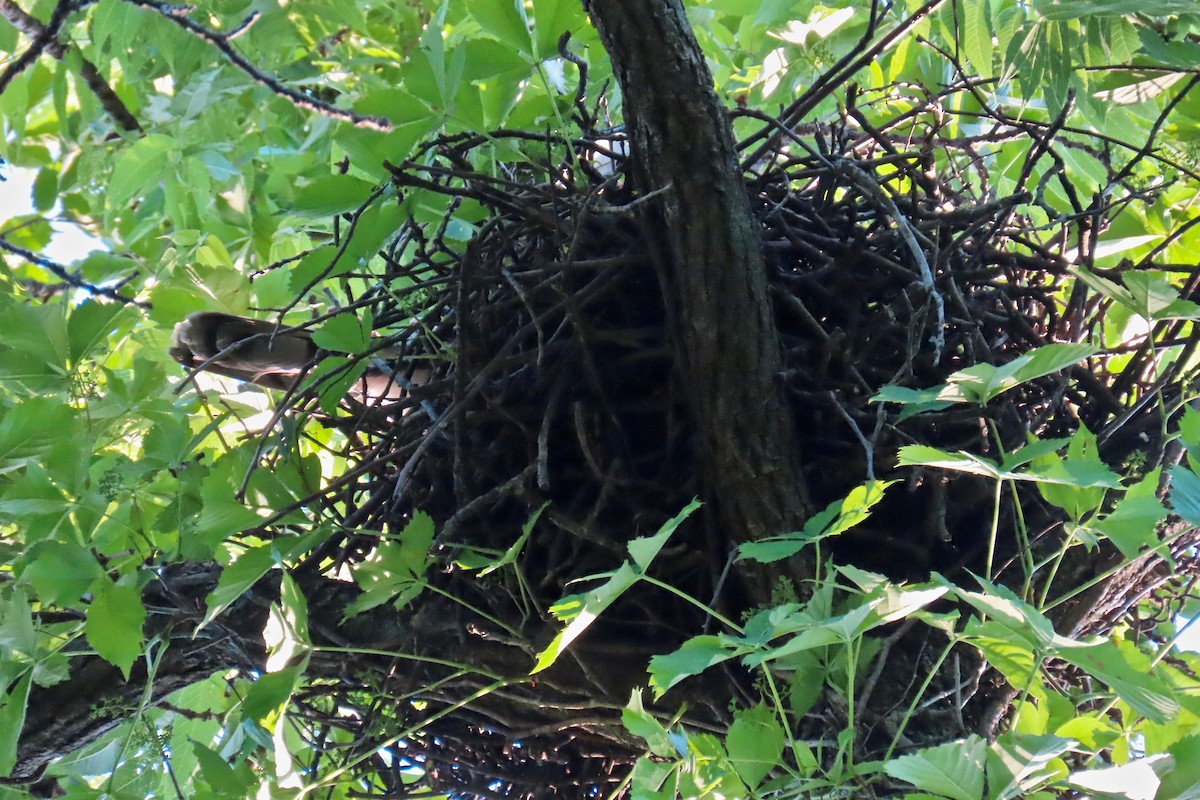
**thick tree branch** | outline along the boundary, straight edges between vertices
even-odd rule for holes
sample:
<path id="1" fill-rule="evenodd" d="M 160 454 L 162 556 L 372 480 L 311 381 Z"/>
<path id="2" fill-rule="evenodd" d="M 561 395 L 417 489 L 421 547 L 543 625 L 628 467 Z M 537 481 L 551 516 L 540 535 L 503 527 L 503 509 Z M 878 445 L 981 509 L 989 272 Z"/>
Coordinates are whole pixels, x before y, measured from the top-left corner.
<path id="1" fill-rule="evenodd" d="M 488 623 L 453 602 L 426 594 L 421 603 L 402 612 L 387 604 L 347 617 L 347 610 L 362 595 L 357 586 L 301 569 L 293 575 L 307 599 L 313 648 L 308 675 L 355 682 L 370 672 L 392 683 L 397 693 L 430 703 L 429 715 L 487 688 L 504 685 L 504 693 L 487 693 L 470 704 L 473 719 L 486 719 L 491 729 L 502 732 L 509 724 L 527 731 L 543 726 L 556 731 L 580 727 L 577 735 L 625 748 L 632 759 L 642 747 L 620 724 L 620 709 L 644 674 L 646 650 L 594 636 L 577 643 L 574 650 L 606 665 L 606 669 L 590 671 L 565 658 L 534 681 L 527 675 L 536 658 L 532 640 L 549 634 L 530 633 L 528 639 L 510 640 L 485 627 Z M 154 670 L 141 658 L 125 680 L 119 669 L 93 654 L 76 654 L 67 681 L 33 690 L 19 741 L 16 765 L 4 781 L 23 784 L 37 780 L 50 761 L 86 746 L 135 715 L 145 700 L 148 681 L 150 702 L 157 707 L 172 693 L 224 670 L 262 671 L 267 653 L 262 637 L 271 603 L 278 600 L 279 582 L 277 572 L 266 576 L 202 630 L 196 630 L 222 570 L 218 565 L 186 562 L 166 568 L 142 593 L 148 615 L 144 630 L 147 642 L 154 642 Z M 725 708 L 707 708 L 704 693 L 692 699 L 693 716 L 720 717 Z M 713 686 L 698 683 L 711 696 L 721 696 Z"/>
<path id="2" fill-rule="evenodd" d="M 732 133 L 705 62 L 679 0 L 583 0 L 611 58 L 623 93 L 624 113 L 633 146 L 634 170 L 644 192 L 657 192 L 664 230 L 665 291 L 679 322 L 679 367 L 692 408 L 707 502 L 715 508 L 718 522 L 739 542 L 798 528 L 810 511 L 802 481 L 791 415 L 776 384 L 782 364 L 759 235 L 737 163 Z"/>
<path id="3" fill-rule="evenodd" d="M 144 658 L 134 664 L 127 681 L 119 669 L 95 655 L 76 655 L 67 680 L 52 686 L 35 688 L 30 696 L 15 763 L 8 780 L 21 783 L 36 780 L 50 761 L 87 745 L 130 718 L 142 704 L 147 682 L 152 681 L 151 702 L 157 703 L 175 691 L 202 680 L 219 671 L 234 669 L 261 669 L 266 655 L 262 637 L 274 584 L 265 578 L 259 589 L 246 594 L 197 635 L 196 626 L 204 615 L 206 595 L 214 588 L 221 570 L 218 565 L 185 563 L 162 569 L 158 579 L 143 589 L 143 602 L 149 612 L 144 630 L 147 641 L 156 641 L 154 670 L 151 674 Z"/>

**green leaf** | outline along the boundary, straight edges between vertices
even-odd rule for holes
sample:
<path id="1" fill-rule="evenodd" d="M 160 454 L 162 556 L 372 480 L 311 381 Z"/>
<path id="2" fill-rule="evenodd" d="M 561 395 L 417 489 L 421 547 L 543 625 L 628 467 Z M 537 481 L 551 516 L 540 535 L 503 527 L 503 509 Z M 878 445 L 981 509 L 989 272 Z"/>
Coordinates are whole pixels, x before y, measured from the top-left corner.
<path id="1" fill-rule="evenodd" d="M 963 19 L 962 42 L 963 51 L 969 63 L 974 66 L 978 75 L 983 78 L 993 77 L 993 54 L 992 35 L 989 29 L 987 19 L 987 3 L 981 0 L 977 2 L 967 2 L 962 7 Z"/>
<path id="2" fill-rule="evenodd" d="M 227 537 L 259 525 L 262 520 L 255 512 L 231 498 L 223 498 L 218 502 L 203 501 L 200 506 L 199 515 L 187 529 L 186 535 L 181 537 L 181 553 L 190 558 L 211 558 L 217 545 Z"/>
<path id="3" fill-rule="evenodd" d="M 941 410 L 953 405 L 956 401 L 952 400 L 938 399 L 945 386 L 941 386 L 920 390 L 892 385 L 884 385 L 871 399 L 871 403 L 891 402 L 900 404 L 904 406 L 897 421 L 903 421 L 917 414 Z"/>
<path id="4" fill-rule="evenodd" d="M 939 576 L 935 579 L 947 588 L 950 594 L 955 595 L 972 606 L 1009 631 L 1009 638 L 1025 643 L 1033 649 L 1046 648 L 1061 644 L 1072 645 L 1075 641 L 1058 636 L 1048 618 L 1031 605 L 1020 599 L 1007 587 L 994 584 L 981 577 L 975 576 L 985 592 L 972 592 L 961 589 Z"/>
<path id="5" fill-rule="evenodd" d="M 53 169 L 48 167 L 39 170 L 32 188 L 32 198 L 34 207 L 38 212 L 46 213 L 52 210 L 58 199 L 58 173 Z"/>
<path id="6" fill-rule="evenodd" d="M 74 543 L 55 541 L 44 541 L 36 544 L 26 555 L 28 565 L 21 574 L 22 578 L 31 582 L 39 599 L 43 604 L 74 606 L 97 580 L 104 577 L 104 572 L 91 551 Z"/>
<path id="7" fill-rule="evenodd" d="M 270 717 L 280 712 L 291 697 L 298 683 L 300 676 L 299 668 L 293 666 L 285 668 L 277 672 L 263 674 L 251 684 L 243 702 L 243 716 L 270 729 Z"/>
<path id="8" fill-rule="evenodd" d="M 898 466 L 925 466 L 978 475 L 994 479 L 1020 480 L 1080 487 L 1120 488 L 1119 480 L 1103 463 L 1067 462 L 1054 461 L 1055 466 L 1039 473 L 1034 471 L 1018 472 L 1004 469 L 989 459 L 961 451 L 952 453 L 924 445 L 906 445 L 899 450 Z"/>
<path id="9" fill-rule="evenodd" d="M 127 256 L 109 252 L 102 249 L 93 249 L 79 264 L 79 273 L 88 281 L 99 284 L 105 283 L 130 275 L 138 270 L 138 265 L 137 261 Z M 190 296 L 190 307 L 194 307 L 197 300 Z"/>
<path id="10" fill-rule="evenodd" d="M 21 671 L 35 663 L 38 641 L 33 620 L 33 612 L 28 599 L 22 591 L 16 591 L 5 597 L 0 595 L 0 668 L 0 677 L 9 678 L 14 675 L 13 666 L 18 664 Z"/>
<path id="11" fill-rule="evenodd" d="M 1173 511 L 1185 520 L 1194 525 L 1200 525 L 1200 478 L 1192 471 L 1181 465 L 1176 465 L 1169 470 L 1170 482 L 1170 489 L 1169 502 Z M 0 432 L 4 426 L 0 424 Z"/>
<path id="12" fill-rule="evenodd" d="M 390 179 L 390 173 L 383 165 L 384 161 L 397 161 L 407 154 L 437 126 L 438 118 L 433 115 L 414 98 L 397 92 L 389 92 L 382 98 L 400 96 L 400 100 L 388 110 L 389 115 L 399 112 L 405 114 L 405 118 L 411 121 L 395 125 L 392 131 L 386 133 L 368 129 L 347 126 L 339 129 L 333 143 L 350 158 L 355 175 L 371 182 L 382 182 Z M 375 103 L 359 103 L 358 110 L 368 114 Z"/>
<path id="13" fill-rule="evenodd" d="M 786 666 L 794 671 L 789 681 L 788 703 L 790 712 L 797 718 L 801 718 L 811 710 L 823 694 L 829 675 L 823 659 L 816 652 L 810 651 L 793 656 L 788 661 Z M 815 760 L 810 766 L 815 769 Z"/>
<path id="14" fill-rule="evenodd" d="M 1057 736 L 1078 741 L 1086 748 L 1096 750 L 1106 748 L 1122 736 L 1121 728 L 1108 718 L 1101 718 L 1081 716 L 1074 716 L 1055 730 L 1053 734 Z M 1075 710 L 1072 704 L 1069 712 L 1074 714 Z"/>
<path id="15" fill-rule="evenodd" d="M 1071 268 L 1071 273 L 1090 287 L 1148 321 L 1195 318 L 1200 315 L 1200 305 L 1181 298 L 1179 289 L 1171 283 L 1170 278 L 1164 273 L 1152 271 L 1127 271 L 1121 275 L 1122 285 L 1082 268 Z"/>
<path id="16" fill-rule="evenodd" d="M 231 564 L 223 569 L 217 584 L 206 600 L 207 610 L 198 630 L 207 625 L 248 590 L 273 567 L 279 563 L 279 554 L 275 545 L 272 543 L 253 548 L 243 553 Z"/>
<path id="17" fill-rule="evenodd" d="M 649 660 L 650 686 L 654 689 L 656 698 L 659 698 L 675 685 L 687 678 L 699 674 L 709 667 L 738 656 L 744 652 L 744 648 L 738 648 L 721 637 L 713 635 L 700 635 L 687 640 L 682 646 L 672 653 L 655 655 Z"/>
<path id="18" fill-rule="evenodd" d="M 354 312 L 347 312 L 335 315 L 327 320 L 317 329 L 313 331 L 312 341 L 320 347 L 329 351 L 356 354 L 363 353 L 369 349 L 373 322 L 373 315 L 367 310 L 361 320 Z"/>
<path id="19" fill-rule="evenodd" d="M 551 666 L 574 639 L 583 633 L 600 614 L 629 588 L 637 582 L 673 532 L 700 504 L 698 500 L 693 500 L 674 517 L 666 522 L 654 536 L 637 539 L 629 543 L 628 549 L 637 567 L 627 562 L 615 571 L 583 579 L 608 578 L 604 583 L 583 595 L 574 595 L 564 598 L 550 610 L 555 616 L 568 623 L 542 652 L 530 674 L 534 674 Z"/>
<path id="20" fill-rule="evenodd" d="M 883 386 L 872 399 L 872 402 L 895 402 L 903 404 L 916 404 L 912 412 L 938 410 L 951 404 L 965 402 L 984 405 L 1002 393 L 1031 380 L 1051 374 L 1095 354 L 1097 349 L 1088 344 L 1054 343 L 1035 349 L 999 366 L 981 363 L 953 373 L 942 386 L 921 390 L 914 390 L 896 386 Z"/>
<path id="21" fill-rule="evenodd" d="M 1200 413 L 1189 404 L 1184 409 L 1182 415 L 1179 419 L 1178 426 L 1181 442 L 1191 457 L 1192 463 L 1196 463 L 1197 454 L 1200 454 Z"/>
<path id="22" fill-rule="evenodd" d="M 437 12 L 425 27 L 420 39 L 420 48 L 426 57 L 430 67 L 429 74 L 437 88 L 439 99 L 444 107 L 448 97 L 452 96 L 457 90 L 457 76 L 452 79 L 447 75 L 443 34 L 446 13 L 449 6 L 449 0 L 444 0 Z"/>
<path id="23" fill-rule="evenodd" d="M 32 681 L 32 672 L 26 672 L 0 695 L 0 775 L 8 777 L 16 763 L 20 738 L 24 725 Z"/>
<path id="24" fill-rule="evenodd" d="M 943 597 L 948 592 L 944 586 L 898 586 L 889 582 L 872 593 L 872 609 L 877 619 L 876 624 L 886 624 L 907 618 Z M 838 566 L 839 571 L 843 571 L 846 567 Z"/>
<path id="25" fill-rule="evenodd" d="M 54 397 L 31 397 L 15 404 L 7 409 L 0 420 L 0 473 L 23 466 L 27 461 L 40 458 L 46 454 L 64 438 L 76 436 L 78 431 L 78 422 L 69 405 Z"/>
<path id="26" fill-rule="evenodd" d="M 987 776 L 990 789 L 989 796 L 995 800 L 1006 800 L 1029 797 L 1031 792 L 1040 785 L 1053 778 L 1065 776 L 1066 770 L 1059 757 L 1072 748 L 1075 742 L 1055 736 L 1043 735 L 1020 735 L 1010 731 L 1001 735 L 987 751 Z"/>
<path id="27" fill-rule="evenodd" d="M 551 666 L 566 648 L 594 622 L 604 610 L 640 579 L 638 574 L 630 564 L 626 563 L 615 571 L 594 577 L 608 577 L 604 583 L 583 595 L 574 595 L 564 598 L 550 609 L 559 619 L 569 622 L 539 655 L 531 674 L 535 674 Z"/>
<path id="28" fill-rule="evenodd" d="M 286 570 L 281 573 L 281 584 L 279 608 L 284 626 L 285 641 L 290 643 L 294 649 L 309 649 L 312 645 L 309 624 L 308 601 L 298 584 Z"/>
<path id="29" fill-rule="evenodd" d="M 1037 14 L 1048 20 L 1072 20 L 1103 16 L 1145 15 L 1149 17 L 1162 17 L 1183 14 L 1194 14 L 1197 8 L 1192 0 L 1097 0 L 1035 0 L 1030 4 Z"/>
<path id="30" fill-rule="evenodd" d="M 351 359 L 339 356 L 322 358 L 312 371 L 304 385 L 305 390 L 311 387 L 319 387 L 319 398 L 321 409 L 332 416 L 347 394 L 366 372 L 369 366 L 368 361 L 361 359 Z"/>
<path id="31" fill-rule="evenodd" d="M 480 25 L 482 29 L 515 51 L 531 55 L 531 42 L 524 4 L 519 0 L 493 0 L 493 2 L 475 3 L 470 6 L 470 14 Z"/>
<path id="32" fill-rule="evenodd" d="M 192 740 L 191 747 L 200 768 L 200 772 L 205 782 L 222 798 L 245 798 L 258 779 L 254 772 L 245 761 L 236 768 L 228 763 L 220 754 L 199 742 Z"/>
<path id="33" fill-rule="evenodd" d="M 142 626 L 147 615 L 139 592 L 135 586 L 105 582 L 95 596 L 87 611 L 84 629 L 90 646 L 104 659 L 120 669 L 127 679 L 133 663 L 143 652 L 144 643 Z"/>
<path id="34" fill-rule="evenodd" d="M 588 23 L 580 3 L 573 0 L 533 0 L 532 5 L 537 52 L 538 57 L 544 59 L 554 56 L 557 51 L 557 43 L 562 34 L 569 31 L 577 36 L 587 28 Z"/>
<path id="35" fill-rule="evenodd" d="M 627 548 L 635 564 L 644 571 L 648 568 L 668 539 L 674 532 L 701 504 L 698 499 L 693 499 L 675 516 L 662 525 L 657 533 L 653 536 L 634 539 L 628 543 Z"/>
<path id="36" fill-rule="evenodd" d="M 742 662 L 749 667 L 755 667 L 769 661 L 783 662 L 800 653 L 833 644 L 846 644 L 879 624 L 878 617 L 873 616 L 871 604 L 863 604 L 853 608 L 846 613 L 808 622 L 796 634 L 787 639 L 780 646 L 760 648 L 744 657 Z"/>
<path id="37" fill-rule="evenodd" d="M 1054 343 L 1035 349 L 1003 365 L 978 364 L 952 374 L 948 380 L 948 388 L 939 394 L 940 399 L 960 399 L 983 406 L 999 395 L 1026 382 L 1057 372 L 1096 353 L 1097 349 L 1091 345 L 1074 343 Z"/>
<path id="38" fill-rule="evenodd" d="M 985 755 L 986 744 L 980 737 L 973 735 L 965 739 L 924 749 L 912 754 L 889 760 L 884 765 L 884 772 L 891 777 L 908 782 L 920 789 L 958 800 L 983 800 Z"/>
<path id="39" fill-rule="evenodd" d="M 3 344 L 26 355 L 31 359 L 46 364 L 48 368 L 65 374 L 68 355 L 68 340 L 66 310 L 63 304 L 48 304 L 39 306 L 18 305 L 5 308 L 4 313 L 6 325 Z"/>
<path id="40" fill-rule="evenodd" d="M 1048 458 L 1055 455 L 1071 441 L 1066 438 L 1049 438 L 1045 439 L 1036 439 L 1015 451 L 1004 454 L 1001 463 L 1002 469 L 1010 471 L 1040 458 Z"/>
<path id="41" fill-rule="evenodd" d="M 675 755 L 675 749 L 666 730 L 661 723 L 644 709 L 641 689 L 633 689 L 629 703 L 622 710 L 622 723 L 627 730 L 646 741 L 649 748 L 656 756 L 665 757 Z"/>
<path id="42" fill-rule="evenodd" d="M 128 42 L 140 34 L 142 24 L 146 17 L 132 6 L 119 0 L 101 0 L 92 16 L 92 27 L 93 45 L 103 53 L 124 52 Z"/>
<path id="43" fill-rule="evenodd" d="M 357 210 L 376 189 L 375 185 L 349 175 L 325 175 L 310 181 L 298 189 L 292 203 L 288 208 L 289 213 L 302 217 L 315 218 L 325 218 L 345 212 Z"/>
<path id="44" fill-rule="evenodd" d="M 92 300 L 86 300 L 73 308 L 68 319 L 67 328 L 69 347 L 69 357 L 72 363 L 78 364 L 82 359 L 105 342 L 116 325 L 115 320 L 122 316 L 123 306 L 115 303 L 102 303 Z"/>
<path id="45" fill-rule="evenodd" d="M 1095 436 L 1085 427 L 1081 426 L 1070 439 L 1065 459 L 1046 454 L 1034 459 L 1028 474 L 1039 481 L 1039 493 L 1050 503 L 1066 511 L 1072 520 L 1077 522 L 1100 507 L 1106 496 L 1105 489 L 1119 488 L 1119 479 L 1100 458 Z"/>
<path id="46" fill-rule="evenodd" d="M 785 559 L 794 555 L 815 539 L 805 539 L 796 534 L 787 536 L 740 544 L 738 550 L 738 560 L 750 559 L 763 563 L 769 563 Z"/>
<path id="47" fill-rule="evenodd" d="M 844 498 L 833 502 L 806 522 L 801 531 L 739 545 L 738 560 L 751 559 L 766 563 L 789 557 L 810 543 L 841 534 L 869 518 L 872 508 L 881 501 L 884 493 L 895 481 L 876 481 L 863 484 L 851 490 Z"/>
<path id="48" fill-rule="evenodd" d="M 235 279 L 240 283 L 240 276 L 236 276 L 232 257 L 222 240 L 214 235 L 206 236 L 203 243 L 196 248 L 196 258 L 199 263 L 215 270 L 228 270 L 231 275 L 235 275 Z"/>
<path id="49" fill-rule="evenodd" d="M 1180 712 L 1180 704 L 1174 699 L 1172 689 L 1164 682 L 1131 664 L 1123 651 L 1111 642 L 1105 641 L 1093 644 L 1078 644 L 1057 647 L 1057 655 L 1064 660 L 1082 669 L 1110 686 L 1118 696 L 1137 712 L 1154 722 L 1164 723 Z"/>
<path id="50" fill-rule="evenodd" d="M 363 594 L 347 607 L 345 614 L 347 618 L 387 602 L 392 602 L 397 609 L 402 608 L 414 599 L 424 588 L 424 576 L 431 562 L 429 555 L 435 532 L 433 519 L 422 511 L 414 511 L 411 519 L 398 537 L 389 537 L 382 540 L 371 557 L 355 570 L 354 577 Z"/>
<path id="51" fill-rule="evenodd" d="M 825 537 L 834 536 L 844 532 L 866 520 L 870 515 L 872 508 L 882 500 L 885 491 L 898 481 L 872 481 L 854 488 L 842 500 L 831 504 L 813 519 L 805 524 L 804 532 Z M 833 511 L 832 519 L 826 522 L 827 516 Z"/>
<path id="52" fill-rule="evenodd" d="M 20 40 L 20 35 L 16 28 L 6 20 L 0 19 L 0 52 L 6 53 L 11 55 L 16 53 L 18 44 Z M 0 775 L 8 773 L 0 771 Z"/>
<path id="53" fill-rule="evenodd" d="M 1173 768 L 1162 776 L 1162 783 L 1160 791 L 1156 796 L 1176 798 L 1176 800 L 1195 800 L 1200 797 L 1200 736 L 1191 735 L 1169 746 L 1168 750 L 1173 763 Z"/>
<path id="54" fill-rule="evenodd" d="M 995 463 L 988 459 L 960 451 L 952 453 L 925 445 L 908 445 L 901 448 L 898 455 L 897 466 L 925 466 L 978 475 L 998 479 L 1005 475 Z"/>
<path id="55" fill-rule="evenodd" d="M 177 143 L 174 138 L 160 134 L 148 134 L 136 142 L 123 153 L 113 170 L 112 176 L 107 186 L 106 201 L 109 207 L 115 209 L 141 193 L 148 186 L 156 185 L 162 178 L 164 164 L 171 162 Z"/>
<path id="56" fill-rule="evenodd" d="M 990 667 L 994 668 L 1013 686 L 1027 686 L 1033 681 L 1041 664 L 1041 656 L 1034 651 L 1036 646 L 1026 636 L 1014 636 L 1010 627 L 990 619 L 982 622 L 974 615 L 964 627 L 962 637 L 979 650 Z"/>
<path id="57" fill-rule="evenodd" d="M 1135 496 L 1132 490 L 1115 505 L 1112 512 L 1089 526 L 1112 541 L 1127 559 L 1135 559 L 1144 549 L 1158 545 L 1157 525 L 1166 518 L 1167 511 L 1154 494 Z M 1153 481 L 1147 480 L 1138 485 L 1157 485 L 1157 477 Z"/>
<path id="58" fill-rule="evenodd" d="M 1200 306 L 1193 302 L 1181 299 L 1180 292 L 1165 274 L 1145 271 L 1132 271 L 1124 274 L 1122 278 L 1129 292 L 1134 311 L 1147 320 L 1156 321 L 1168 319 L 1195 318 L 1200 315 Z"/>
<path id="59" fill-rule="evenodd" d="M 735 718 L 729 729 L 726 741 L 726 747 L 729 757 L 742 780 L 751 788 L 756 787 L 771 769 L 779 765 L 785 741 L 785 733 L 776 716 L 765 705 L 757 705 L 735 713 Z"/>
<path id="60" fill-rule="evenodd" d="M 211 466 L 200 482 L 200 500 L 199 507 L 186 536 L 181 536 L 181 552 L 188 558 L 200 559 L 211 558 L 217 545 L 227 537 L 261 524 L 262 517 L 235 497 L 235 492 L 244 480 L 249 464 L 237 452 L 224 454 Z"/>

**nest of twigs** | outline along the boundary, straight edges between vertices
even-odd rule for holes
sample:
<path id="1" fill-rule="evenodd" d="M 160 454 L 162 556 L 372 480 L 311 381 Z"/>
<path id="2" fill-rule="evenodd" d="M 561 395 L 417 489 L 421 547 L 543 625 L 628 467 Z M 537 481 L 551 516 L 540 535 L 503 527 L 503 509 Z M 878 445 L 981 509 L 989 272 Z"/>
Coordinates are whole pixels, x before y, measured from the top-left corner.
<path id="1" fill-rule="evenodd" d="M 373 531 L 398 533 L 416 508 L 432 515 L 438 526 L 436 553 L 448 566 L 465 553 L 503 554 L 536 518 L 518 559 L 524 586 L 448 568 L 436 577 L 441 586 L 520 629 L 565 593 L 569 580 L 615 568 L 629 539 L 652 531 L 698 493 L 692 438 L 674 362 L 671 320 L 633 183 L 626 173 L 620 133 L 567 139 L 510 131 L 486 139 L 519 146 L 528 156 L 485 175 L 470 166 L 482 136 L 437 140 L 418 158 L 394 168 L 394 182 L 415 212 L 383 254 L 387 267 L 355 305 L 371 307 L 381 336 L 436 365 L 438 378 L 400 405 L 362 409 L 336 419 L 360 468 L 318 501 L 345 509 L 345 532 L 322 551 L 355 562 L 376 546 Z M 944 133 L 950 112 L 933 96 L 885 125 L 869 126 L 859 109 L 849 108 L 838 121 L 791 130 L 769 123 L 746 170 L 746 188 L 760 221 L 787 370 L 778 378 L 795 414 L 809 490 L 823 504 L 869 479 L 889 476 L 899 446 L 917 443 L 993 457 L 1034 437 L 1065 436 L 1085 424 L 1098 435 L 1104 457 L 1115 466 L 1142 451 L 1146 470 L 1164 461 L 1160 432 L 1175 380 L 1155 382 L 1148 366 L 1156 344 L 1180 334 L 1166 325 L 1153 331 L 1116 370 L 1103 355 L 1000 396 L 984 409 L 960 405 L 899 420 L 899 407 L 870 401 L 883 385 L 929 388 L 973 363 L 1001 364 L 1048 342 L 1085 341 L 1101 327 L 1110 302 L 1076 287 L 1055 244 L 1101 233 L 1108 209 L 1055 209 L 1045 197 L 1060 171 L 1032 167 L 1065 132 L 1000 118 L 974 120 L 974 135 Z M 489 796 L 534 797 L 557 785 L 566 796 L 585 796 L 580 785 L 611 786 L 634 753 L 578 732 L 526 732 L 513 747 L 514 727 L 461 714 L 445 718 L 423 743 L 412 739 L 432 789 Z M 837 558 L 904 578 L 981 571 L 991 514 L 991 484 L 978 477 L 913 471 L 869 521 L 836 544 Z M 731 542 L 712 541 L 698 524 L 680 529 L 657 576 L 705 601 L 716 596 L 737 615 L 737 588 L 725 585 Z M 704 626 L 703 616 L 683 603 L 656 595 L 654 603 L 623 602 L 602 620 L 610 630 L 665 651 Z M 997 564 L 1017 556 L 1016 503 L 1038 554 L 1053 552 L 1062 543 L 1061 515 L 1030 490 L 1002 508 Z M 1031 165 L 1007 196 L 995 197 L 988 148 L 1012 137 L 1029 138 Z M 1092 555 L 1063 566 L 1058 581 L 1079 581 L 1108 557 Z M 1116 621 L 1093 609 L 1072 622 L 1094 630 Z M 1100 150 L 1118 186 L 1125 174 Z M 1161 386 L 1164 404 L 1143 402 Z M 426 211 L 440 200 L 444 216 Z M 1071 146 L 1093 146 L 1079 135 Z"/>

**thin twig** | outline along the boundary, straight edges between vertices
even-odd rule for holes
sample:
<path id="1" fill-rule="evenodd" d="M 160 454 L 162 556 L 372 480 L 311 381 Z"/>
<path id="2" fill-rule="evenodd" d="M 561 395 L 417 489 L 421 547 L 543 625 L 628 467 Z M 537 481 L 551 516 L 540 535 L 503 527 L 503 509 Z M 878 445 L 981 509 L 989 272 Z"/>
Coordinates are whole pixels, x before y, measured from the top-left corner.
<path id="1" fill-rule="evenodd" d="M 192 8 L 153 0 L 124 0 L 134 5 L 151 10 L 202 40 L 214 46 L 231 62 L 256 82 L 266 86 L 278 95 L 292 102 L 295 106 L 319 113 L 330 118 L 350 123 L 357 127 L 387 132 L 392 131 L 392 123 L 388 119 L 377 116 L 360 114 L 336 107 L 286 86 L 278 79 L 265 73 L 238 52 L 231 44 L 231 39 L 243 32 L 253 21 L 254 15 L 241 23 L 229 34 L 216 33 L 186 17 Z"/>
<path id="2" fill-rule="evenodd" d="M 114 286 L 102 286 L 84 280 L 63 265 L 23 248 L 13 244 L 0 235 L 0 249 L 9 252 L 50 271 L 65 284 L 97 296 L 105 297 L 124 304 L 129 304 L 142 308 L 151 308 L 151 303 L 120 294 L 119 289 L 128 284 L 136 277 L 136 273 L 127 276 Z"/>

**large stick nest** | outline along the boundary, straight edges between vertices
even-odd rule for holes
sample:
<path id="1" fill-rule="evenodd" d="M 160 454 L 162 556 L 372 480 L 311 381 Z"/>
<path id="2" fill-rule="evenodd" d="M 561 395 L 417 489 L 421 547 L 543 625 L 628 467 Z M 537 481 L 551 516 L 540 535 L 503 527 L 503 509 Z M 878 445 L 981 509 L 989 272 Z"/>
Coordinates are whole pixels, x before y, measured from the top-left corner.
<path id="1" fill-rule="evenodd" d="M 311 503 L 342 521 L 344 530 L 318 553 L 328 568 L 369 557 L 379 534 L 398 534 L 417 508 L 437 522 L 436 555 L 447 568 L 432 579 L 444 590 L 544 642 L 544 613 L 574 579 L 616 567 L 630 538 L 651 532 L 700 492 L 685 392 L 675 368 L 673 304 L 660 292 L 661 257 L 646 246 L 643 210 L 651 202 L 628 178 L 620 132 L 569 139 L 520 132 L 442 139 L 394 170 L 394 182 L 414 213 L 382 255 L 385 266 L 352 301 L 373 311 L 381 342 L 434 364 L 438 378 L 398 405 L 357 408 L 326 421 L 343 429 L 356 469 Z M 1006 392 L 983 409 L 962 405 L 901 419 L 897 405 L 870 402 L 883 385 L 927 388 L 976 363 L 1002 364 L 1046 343 L 1097 341 L 1113 303 L 1072 278 L 1064 250 L 1081 245 L 1083 264 L 1118 206 L 1079 206 L 1081 192 L 1067 182 L 1057 148 L 1083 148 L 1108 171 L 1114 196 L 1154 199 L 1132 181 L 1131 151 L 1063 128 L 993 117 L 957 118 L 937 97 L 907 98 L 910 107 L 882 125 L 866 122 L 877 110 L 850 105 L 835 122 L 790 129 L 770 119 L 746 145 L 746 188 L 760 221 L 787 370 L 778 379 L 795 414 L 808 491 L 823 505 L 868 479 L 892 476 L 897 448 L 916 443 L 995 458 L 1035 437 L 1069 436 L 1083 424 L 1096 434 L 1108 464 L 1147 471 L 1172 457 L 1164 437 L 1196 338 L 1189 324 L 1171 321 L 1069 369 Z M 609 786 L 635 752 L 585 728 L 542 728 L 554 715 L 532 712 L 521 721 L 458 712 L 408 743 L 431 788 L 485 796 L 583 796 L 582 785 Z M 872 519 L 834 544 L 837 558 L 909 580 L 937 570 L 953 578 L 984 570 L 994 484 L 975 476 L 909 469 Z M 732 543 L 701 523 L 681 528 L 655 575 L 736 617 L 743 595 L 729 575 Z M 662 594 L 611 608 L 595 634 L 599 641 L 632 641 L 646 654 L 666 651 L 706 625 L 699 612 Z M 1020 582 L 1018 515 L 1028 531 L 1033 562 L 1061 548 L 1063 516 L 1031 490 L 1001 504 L 996 556 L 1001 581 Z M 1100 632 L 1115 624 L 1126 601 L 1158 585 L 1165 605 L 1173 599 L 1166 561 L 1148 558 L 1113 576 L 1103 604 L 1064 613 L 1064 627 Z M 1074 588 L 1120 559 L 1075 548 L 1063 561 L 1051 597 Z M 535 518 L 515 565 L 485 578 L 453 566 L 456 560 L 505 553 Z M 1000 176 L 992 151 L 1013 138 L 1029 142 L 1029 156 L 1016 182 Z M 416 698 L 445 709 L 453 693 L 403 686 L 400 706 L 386 715 L 401 729 Z M 1185 353 L 1160 370 L 1158 347 L 1185 341 Z M 1162 267 L 1148 262 L 1095 272 L 1115 282 L 1128 272 Z M 483 149 L 524 155 L 503 163 L 482 157 Z M 719 728 L 726 698 L 718 698 L 709 720 Z M 315 390 L 292 397 L 311 408 Z M 994 714 L 983 701 L 969 719 Z M 527 687 L 529 705 L 543 702 Z"/>

